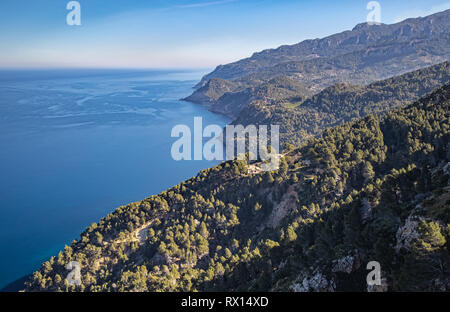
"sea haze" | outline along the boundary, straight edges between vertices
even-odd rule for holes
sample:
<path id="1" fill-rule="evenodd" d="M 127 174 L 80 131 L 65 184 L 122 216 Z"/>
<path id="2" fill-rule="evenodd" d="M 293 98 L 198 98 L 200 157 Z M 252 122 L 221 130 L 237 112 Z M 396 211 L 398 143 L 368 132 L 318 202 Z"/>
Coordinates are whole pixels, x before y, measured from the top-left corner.
<path id="1" fill-rule="evenodd" d="M 0 251 L 0 288 L 34 270 L 78 236 L 84 229 L 121 205 L 140 200 L 157 193 L 195 175 L 202 169 L 210 167 L 218 163 L 207 161 L 173 161 L 170 154 L 171 145 L 176 139 L 170 136 L 172 127 L 178 124 L 193 125 L 193 116 L 203 116 L 203 124 L 216 124 L 223 126 L 229 121 L 225 117 L 208 112 L 204 107 L 177 100 L 192 93 L 192 88 L 204 73 L 191 71 L 115 71 L 74 70 L 70 71 L 0 71 Z"/>

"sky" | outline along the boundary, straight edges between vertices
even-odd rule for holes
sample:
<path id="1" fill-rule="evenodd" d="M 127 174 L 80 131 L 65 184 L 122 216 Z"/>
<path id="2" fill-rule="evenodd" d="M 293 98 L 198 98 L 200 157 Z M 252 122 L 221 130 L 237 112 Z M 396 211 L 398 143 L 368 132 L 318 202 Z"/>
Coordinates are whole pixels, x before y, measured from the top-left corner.
<path id="1" fill-rule="evenodd" d="M 369 1 L 357 0 L 190 0 L 78 0 L 81 7 L 81 26 L 69 26 L 66 21 L 68 0 L 0 0 L 0 68 L 211 68 L 250 56 L 255 52 L 288 44 L 292 44 L 308 39 L 319 38 L 353 28 L 357 23 L 365 22 L 369 11 L 366 7 Z M 411 17 L 424 16 L 450 8 L 450 0 L 385 0 L 379 1 L 381 8 L 381 22 L 389 24 Z"/>

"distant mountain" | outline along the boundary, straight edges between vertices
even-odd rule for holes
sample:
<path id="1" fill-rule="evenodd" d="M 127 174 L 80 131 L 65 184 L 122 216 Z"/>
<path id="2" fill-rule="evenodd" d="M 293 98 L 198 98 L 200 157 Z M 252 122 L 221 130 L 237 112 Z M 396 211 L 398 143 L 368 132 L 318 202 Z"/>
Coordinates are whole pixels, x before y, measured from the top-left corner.
<path id="1" fill-rule="evenodd" d="M 282 152 L 278 170 L 262 172 L 261 163 L 235 159 L 202 171 L 196 176 L 158 195 L 120 207 L 86 229 L 76 241 L 41 266 L 26 282 L 26 291 L 379 291 L 450 291 L 450 210 L 450 67 L 449 20 L 450 10 L 424 18 L 412 19 L 393 25 L 370 26 L 362 23 L 351 31 L 255 54 L 252 58 L 218 68 L 202 80 L 197 90 L 188 100 L 206 105 L 212 110 L 235 118 L 234 124 L 280 124 L 281 141 L 286 143 Z M 68 285 L 66 265 L 72 261 L 79 261 L 81 272 L 80 286 Z M 381 267 L 381 285 L 367 285 L 367 263 L 377 261 Z"/>
<path id="2" fill-rule="evenodd" d="M 254 87 L 267 82 L 276 77 L 285 76 L 301 84 L 311 92 L 315 93 L 329 86 L 340 82 L 361 85 L 388 78 L 445 61 L 450 60 L 450 10 L 421 18 L 409 19 L 399 23 L 390 25 L 377 25 L 359 24 L 351 31 L 347 31 L 321 39 L 307 40 L 295 45 L 281 47 L 277 49 L 267 50 L 255 54 L 251 57 L 237 62 L 222 66 L 218 66 L 213 72 L 205 76 L 197 86 L 197 90 L 187 100 L 200 104 L 213 105 L 222 95 L 232 92 L 239 92 L 250 87 Z M 225 109 L 226 112 L 233 112 L 234 118 L 236 109 Z M 214 104 L 216 112 L 222 110 Z M 209 81 L 220 78 L 211 85 Z M 212 93 L 215 97 L 210 97 L 208 93 Z"/>

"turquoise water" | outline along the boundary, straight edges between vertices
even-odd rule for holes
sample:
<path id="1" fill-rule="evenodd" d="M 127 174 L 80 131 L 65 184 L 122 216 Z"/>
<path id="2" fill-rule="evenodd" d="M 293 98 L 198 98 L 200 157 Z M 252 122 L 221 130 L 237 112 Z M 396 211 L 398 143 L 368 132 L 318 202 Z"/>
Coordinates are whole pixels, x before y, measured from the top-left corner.
<path id="1" fill-rule="evenodd" d="M 206 161 L 173 161 L 170 154 L 171 144 L 177 139 L 170 136 L 172 127 L 178 124 L 193 125 L 193 116 L 203 116 L 203 124 L 216 124 L 223 126 L 229 121 L 225 117 L 211 113 L 201 106 L 177 100 L 188 95 L 203 73 L 183 71 L 79 71 L 4 71 L 0 73 L 0 288 L 38 268 L 40 264 L 75 239 L 89 225 L 121 205 L 146 198 L 197 174 L 199 170 L 210 167 L 218 162 Z"/>

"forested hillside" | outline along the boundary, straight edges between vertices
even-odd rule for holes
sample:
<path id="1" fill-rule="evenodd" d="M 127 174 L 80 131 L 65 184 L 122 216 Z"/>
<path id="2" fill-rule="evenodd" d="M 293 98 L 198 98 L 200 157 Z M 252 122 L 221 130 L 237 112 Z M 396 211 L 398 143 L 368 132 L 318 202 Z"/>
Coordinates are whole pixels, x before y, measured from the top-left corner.
<path id="1" fill-rule="evenodd" d="M 366 86 L 357 86 L 340 83 L 327 88 L 312 97 L 306 97 L 303 93 L 282 97 L 274 96 L 263 99 L 254 100 L 239 113 L 233 124 L 241 124 L 245 126 L 251 124 L 273 124 L 280 125 L 281 141 L 297 144 L 311 137 L 319 135 L 324 129 L 372 114 L 380 115 L 393 108 L 404 106 L 418 99 L 426 94 L 450 81 L 450 61 L 439 64 L 402 75 L 373 83 Z M 241 103 L 245 101 L 241 97 Z"/>
<path id="2" fill-rule="evenodd" d="M 450 162 L 449 124 L 450 84 L 446 85 L 408 107 L 391 111 L 380 119 L 374 115 L 325 130 L 321 136 L 310 140 L 297 147 L 287 146 L 278 171 L 263 173 L 248 173 L 258 165 L 236 160 L 225 162 L 156 196 L 119 208 L 84 231 L 80 239 L 41 266 L 27 284 L 27 291 L 210 291 L 214 290 L 287 291 L 366 291 L 366 264 L 370 261 L 381 262 L 383 284 L 378 290 L 450 290 L 450 259 L 448 251 L 450 239 Z M 74 259 L 81 264 L 82 286 L 68 286 L 66 264 Z M 350 118 L 357 117 L 361 110 L 367 113 L 378 112 L 378 103 L 389 102 L 389 97 L 397 92 L 393 85 L 389 95 L 382 96 L 388 89 L 367 100 L 373 106 L 366 110 L 367 102 Z M 359 87 L 338 86 L 347 99 L 368 91 Z M 328 105 L 323 94 L 318 107 L 324 113 L 333 108 Z M 406 90 L 391 103 L 409 96 Z M 352 111 L 339 108 L 344 116 Z M 308 106 L 317 104 L 313 98 Z"/>

